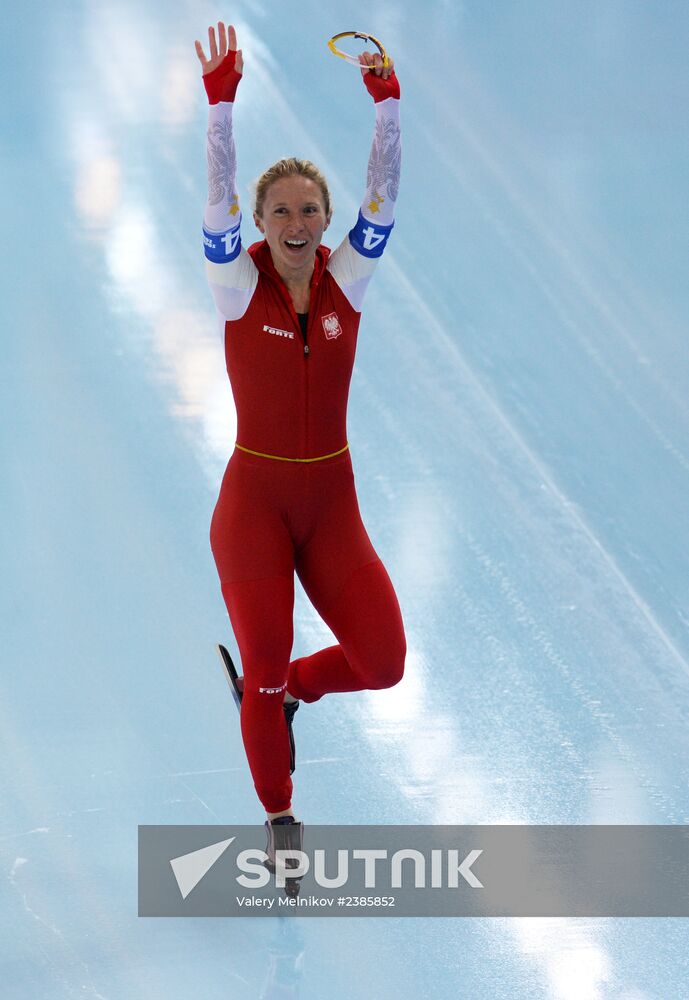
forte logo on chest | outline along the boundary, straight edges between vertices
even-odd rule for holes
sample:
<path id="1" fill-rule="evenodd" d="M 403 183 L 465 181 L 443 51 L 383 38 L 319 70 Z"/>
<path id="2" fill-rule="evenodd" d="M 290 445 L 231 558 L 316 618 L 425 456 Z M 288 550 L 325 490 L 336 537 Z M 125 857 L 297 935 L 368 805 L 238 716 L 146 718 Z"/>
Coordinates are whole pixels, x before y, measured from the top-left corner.
<path id="1" fill-rule="evenodd" d="M 294 339 L 295 335 L 293 331 L 287 331 L 265 324 L 263 326 L 263 331 L 277 336 L 286 338 L 290 339 Z"/>

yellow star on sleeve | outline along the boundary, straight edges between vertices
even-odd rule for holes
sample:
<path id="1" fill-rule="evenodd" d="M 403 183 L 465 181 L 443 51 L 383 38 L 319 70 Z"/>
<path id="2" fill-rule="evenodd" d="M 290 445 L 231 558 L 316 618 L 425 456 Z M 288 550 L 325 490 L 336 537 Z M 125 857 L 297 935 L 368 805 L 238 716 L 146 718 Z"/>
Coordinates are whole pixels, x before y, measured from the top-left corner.
<path id="1" fill-rule="evenodd" d="M 234 217 L 239 211 L 239 207 L 237 198 L 235 197 L 232 204 L 227 212 Z"/>
<path id="2" fill-rule="evenodd" d="M 369 210 L 374 214 L 380 211 L 380 206 L 385 199 L 381 195 L 375 194 L 372 201 L 368 205 Z"/>

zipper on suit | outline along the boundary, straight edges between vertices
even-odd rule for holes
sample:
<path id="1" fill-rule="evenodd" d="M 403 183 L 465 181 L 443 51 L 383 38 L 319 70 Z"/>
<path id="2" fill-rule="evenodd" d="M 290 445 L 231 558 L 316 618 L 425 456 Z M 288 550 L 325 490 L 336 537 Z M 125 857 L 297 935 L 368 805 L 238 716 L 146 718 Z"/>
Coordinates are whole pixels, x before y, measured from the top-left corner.
<path id="1" fill-rule="evenodd" d="M 297 334 L 303 341 L 303 353 L 305 363 L 308 360 L 310 353 L 310 348 L 308 344 L 308 330 L 310 325 L 311 313 L 311 307 L 309 310 L 307 324 L 307 334 L 305 335 L 302 330 L 301 323 L 289 295 L 288 296 L 288 306 L 292 315 L 296 328 Z M 308 366 L 304 363 L 304 402 L 304 457 L 308 456 L 308 432 L 309 410 L 309 385 Z"/>
<path id="2" fill-rule="evenodd" d="M 309 378 L 307 361 L 311 352 L 307 341 L 312 322 L 317 286 L 311 286 L 310 293 L 307 326 L 307 336 L 302 333 L 300 321 L 288 290 L 283 283 L 284 297 L 289 310 L 296 325 L 297 334 L 301 336 L 304 343 L 304 380 L 305 402 L 304 429 L 304 457 L 308 456 L 308 450 L 309 442 L 308 438 L 309 416 Z"/>
<path id="3" fill-rule="evenodd" d="M 304 457 L 308 457 L 309 453 L 308 429 L 309 427 L 309 367 L 307 363 L 310 353 L 310 349 L 307 340 L 307 336 L 304 336 L 304 357 L 305 363 L 304 367 L 305 381 L 305 448 Z M 307 333 L 308 335 L 309 321 L 311 318 L 311 310 L 309 310 L 309 318 L 307 321 Z M 299 325 L 301 330 L 301 323 Z"/>

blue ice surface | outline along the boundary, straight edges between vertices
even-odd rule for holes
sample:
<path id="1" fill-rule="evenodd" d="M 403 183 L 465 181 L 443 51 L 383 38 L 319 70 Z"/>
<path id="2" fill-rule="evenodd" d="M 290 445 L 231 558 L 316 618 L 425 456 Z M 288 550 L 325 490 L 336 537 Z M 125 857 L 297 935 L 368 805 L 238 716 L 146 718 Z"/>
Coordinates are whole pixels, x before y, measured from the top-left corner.
<path id="1" fill-rule="evenodd" d="M 219 638 L 235 648 L 208 545 L 209 520 L 234 436 L 234 413 L 202 264 L 200 229 L 205 193 L 205 101 L 192 44 L 217 18 L 234 18 L 247 63 L 235 114 L 246 244 L 253 240 L 248 183 L 280 155 L 308 155 L 330 178 L 336 208 L 332 244 L 352 225 L 363 190 L 374 113 L 355 71 L 329 56 L 324 42 L 335 31 L 356 27 L 383 38 L 396 60 L 403 93 L 404 165 L 396 228 L 366 301 L 350 401 L 349 433 L 363 518 L 397 588 L 410 642 L 405 680 L 393 690 L 333 697 L 299 713 L 295 806 L 306 823 L 689 823 L 689 545 L 688 260 L 687 7 L 681 4 L 525 2 L 521 4 L 404 0 L 370 7 L 238 0 L 230 11 L 209 3 L 28 3 L 6 12 L 2 46 L 2 416 L 2 697 L 0 701 L 2 994 L 8 1000 L 248 998 L 654 1000 L 689 997 L 687 920 L 316 919 L 148 920 L 136 916 L 137 824 L 261 823 L 231 700 L 212 648 Z M 298 588 L 294 656 L 333 640 Z"/>

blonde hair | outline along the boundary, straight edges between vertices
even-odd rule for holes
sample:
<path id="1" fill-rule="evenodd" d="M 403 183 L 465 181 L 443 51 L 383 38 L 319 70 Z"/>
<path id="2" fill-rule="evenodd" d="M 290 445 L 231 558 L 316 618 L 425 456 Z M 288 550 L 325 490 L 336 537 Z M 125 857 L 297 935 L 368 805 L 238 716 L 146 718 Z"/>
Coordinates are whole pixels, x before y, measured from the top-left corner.
<path id="1" fill-rule="evenodd" d="M 292 157 L 280 160 L 267 169 L 258 179 L 255 184 L 254 211 L 258 217 L 262 219 L 265 198 L 269 187 L 277 180 L 291 176 L 303 176 L 317 183 L 322 193 L 325 209 L 326 218 L 330 218 L 332 210 L 329 188 L 325 177 L 319 169 L 310 161 Z"/>

